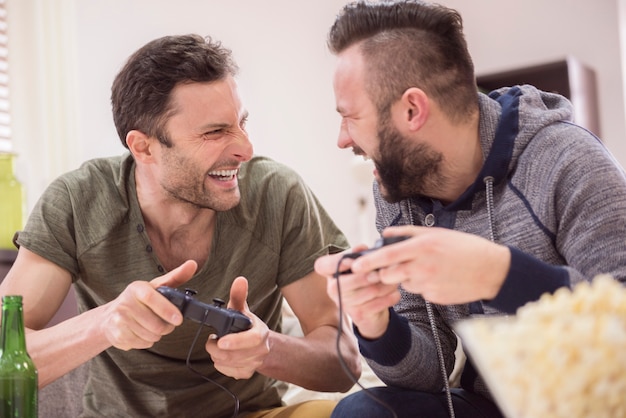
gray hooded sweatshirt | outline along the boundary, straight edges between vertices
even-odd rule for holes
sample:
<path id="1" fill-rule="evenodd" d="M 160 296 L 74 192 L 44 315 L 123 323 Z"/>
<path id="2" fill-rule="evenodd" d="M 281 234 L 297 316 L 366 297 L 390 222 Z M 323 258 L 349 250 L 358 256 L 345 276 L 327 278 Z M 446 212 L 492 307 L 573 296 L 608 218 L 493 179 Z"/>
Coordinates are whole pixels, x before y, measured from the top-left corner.
<path id="1" fill-rule="evenodd" d="M 601 273 L 609 273 L 624 284 L 626 280 L 626 177 L 623 170 L 597 137 L 572 122 L 572 106 L 565 97 L 540 91 L 530 86 L 518 86 L 493 91 L 489 96 L 479 93 L 480 124 L 479 128 L 484 164 L 475 182 L 455 201 L 447 205 L 420 195 L 391 205 L 382 198 L 375 183 L 374 190 L 377 213 L 377 229 L 381 231 L 391 225 L 419 225 L 443 227 L 482 236 L 510 248 L 512 257 L 510 270 L 498 295 L 492 300 L 449 306 L 432 305 L 432 321 L 429 321 L 426 303 L 421 296 L 403 291 L 400 302 L 392 309 L 389 327 L 383 337 L 372 341 L 359 337 L 360 350 L 374 371 L 387 385 L 428 392 L 440 392 L 445 386 L 431 323 L 436 327 L 446 371 L 453 370 L 457 340 L 453 330 L 455 321 L 477 314 L 495 315 L 513 313 L 521 306 L 563 286 L 570 286 Z M 462 388 L 490 397 L 489 391 L 471 363 L 467 361 L 461 380 Z"/>

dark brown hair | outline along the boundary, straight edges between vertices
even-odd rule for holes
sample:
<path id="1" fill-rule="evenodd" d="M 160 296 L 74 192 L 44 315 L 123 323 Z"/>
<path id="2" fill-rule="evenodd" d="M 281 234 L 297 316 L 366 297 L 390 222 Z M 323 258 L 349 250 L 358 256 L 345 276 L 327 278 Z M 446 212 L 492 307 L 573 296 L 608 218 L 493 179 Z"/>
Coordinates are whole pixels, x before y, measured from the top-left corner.
<path id="1" fill-rule="evenodd" d="M 136 129 L 149 136 L 156 137 L 165 145 L 170 146 L 164 126 L 171 111 L 170 96 L 172 90 L 177 84 L 196 82 L 212 82 L 236 75 L 238 68 L 234 61 L 230 50 L 222 47 L 221 43 L 194 34 L 178 36 L 167 36 L 151 41 L 133 54 L 116 77 L 112 86 L 111 100 L 114 122 L 121 142 L 127 149 L 126 136 L 129 131 Z"/>
<path id="2" fill-rule="evenodd" d="M 463 121 L 477 109 L 477 93 L 473 63 L 463 33 L 462 18 L 457 11 L 439 5 L 413 0 L 374 3 L 361 1 L 345 5 L 329 32 L 328 46 L 335 55 L 358 43 L 366 64 L 366 90 L 381 114 L 387 114 L 391 105 L 401 98 L 402 94 L 410 87 L 419 87 L 444 110 L 452 121 Z"/>

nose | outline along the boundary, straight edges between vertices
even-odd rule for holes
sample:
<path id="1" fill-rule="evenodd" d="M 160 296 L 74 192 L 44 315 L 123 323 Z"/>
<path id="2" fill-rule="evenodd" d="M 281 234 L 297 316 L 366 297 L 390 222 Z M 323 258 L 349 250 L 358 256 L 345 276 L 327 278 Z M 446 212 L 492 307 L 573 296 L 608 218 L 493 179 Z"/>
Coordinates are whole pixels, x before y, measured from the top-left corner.
<path id="1" fill-rule="evenodd" d="M 244 162 L 249 160 L 252 158 L 254 151 L 252 143 L 249 138 L 248 133 L 244 129 L 240 128 L 240 131 L 237 133 L 236 138 L 231 145 L 231 149 L 232 155 L 240 161 Z"/>
<path id="2" fill-rule="evenodd" d="M 345 121 L 342 120 L 337 141 L 337 146 L 342 149 L 345 149 L 353 146 L 354 143 L 350 135 L 346 125 Z"/>

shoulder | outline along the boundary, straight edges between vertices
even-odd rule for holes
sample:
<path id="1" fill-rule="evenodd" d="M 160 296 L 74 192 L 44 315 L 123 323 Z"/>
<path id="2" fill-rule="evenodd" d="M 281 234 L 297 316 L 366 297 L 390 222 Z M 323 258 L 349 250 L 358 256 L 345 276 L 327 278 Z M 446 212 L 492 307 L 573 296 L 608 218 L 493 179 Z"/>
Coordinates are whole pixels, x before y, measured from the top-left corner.
<path id="1" fill-rule="evenodd" d="M 53 183 L 63 184 L 71 190 L 92 191 L 103 192 L 98 187 L 107 186 L 110 188 L 119 189 L 120 185 L 126 183 L 131 173 L 134 169 L 134 161 L 130 155 L 119 156 L 93 159 L 85 162 L 77 169 L 68 172 L 58 177 Z"/>
<path id="2" fill-rule="evenodd" d="M 529 143 L 519 159 L 533 166 L 544 165 L 552 171 L 556 170 L 571 169 L 576 171 L 586 167 L 590 170 L 594 170 L 602 168 L 618 168 L 618 164 L 610 152 L 598 137 L 582 127 L 570 122 L 563 121 L 549 125 L 538 131 L 533 139 Z"/>
<path id="3" fill-rule="evenodd" d="M 134 191 L 134 161 L 130 155 L 95 159 L 83 163 L 78 169 L 65 173 L 53 181 L 40 198 L 37 207 L 44 217 L 57 216 L 70 216 L 79 222 L 81 221 L 90 222 L 97 219 L 99 223 L 119 223 L 121 219 L 126 217 Z"/>
<path id="4" fill-rule="evenodd" d="M 79 168 L 64 174 L 55 179 L 44 192 L 33 209 L 20 236 L 19 243 L 34 252 L 62 266 L 75 274 L 78 273 L 77 256 L 101 241 L 113 231 L 120 231 L 119 226 L 127 221 L 129 210 L 128 195 L 134 187 L 128 185 L 128 176 L 125 171 L 130 171 L 133 166 L 132 158 L 115 157 L 88 161 Z"/>
<path id="5" fill-rule="evenodd" d="M 280 163 L 268 157 L 262 156 L 255 156 L 249 161 L 243 164 L 240 173 L 240 179 L 245 182 L 266 181 L 273 179 L 291 179 L 295 181 L 301 181 L 301 179 L 294 169 L 282 163 Z"/>
<path id="6" fill-rule="evenodd" d="M 286 199 L 290 195 L 294 193 L 301 194 L 309 194 L 310 191 L 301 176 L 293 169 L 268 157 L 260 156 L 256 156 L 241 166 L 239 178 L 239 185 L 241 190 L 242 198 L 255 200 L 264 198 L 269 194 L 274 199 L 281 197 Z"/>

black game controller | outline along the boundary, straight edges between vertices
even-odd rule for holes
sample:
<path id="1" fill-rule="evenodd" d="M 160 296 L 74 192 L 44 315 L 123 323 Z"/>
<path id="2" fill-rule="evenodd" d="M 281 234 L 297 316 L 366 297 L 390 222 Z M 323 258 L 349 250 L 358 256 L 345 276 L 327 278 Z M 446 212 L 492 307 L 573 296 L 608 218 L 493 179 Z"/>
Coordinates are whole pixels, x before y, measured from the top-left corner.
<path id="1" fill-rule="evenodd" d="M 364 255 L 370 253 L 379 249 L 385 246 L 393 244 L 411 238 L 411 236 L 393 236 L 391 237 L 381 237 L 375 242 L 374 246 L 368 249 L 362 251 L 351 253 L 347 253 L 343 255 L 342 259 L 347 259 L 345 258 L 354 259 L 358 258 Z M 349 269 L 340 273 L 341 274 L 350 274 L 353 272 Z"/>
<path id="2" fill-rule="evenodd" d="M 361 251 L 353 253 L 344 254 L 344 258 L 348 258 L 355 259 L 361 256 L 374 251 L 383 247 L 384 246 L 390 245 L 410 238 L 410 236 L 394 236 L 390 237 L 381 237 L 375 242 L 374 246 L 368 249 Z"/>
<path id="3" fill-rule="evenodd" d="M 244 331 L 250 328 L 252 324 L 250 319 L 239 311 L 222 307 L 225 302 L 219 299 L 214 299 L 214 305 L 210 305 L 197 300 L 193 296 L 196 292 L 187 288 L 184 292 L 166 286 L 162 286 L 155 289 L 164 296 L 172 303 L 179 308 L 184 317 L 214 328 L 218 337 L 221 337 L 227 334 Z"/>

